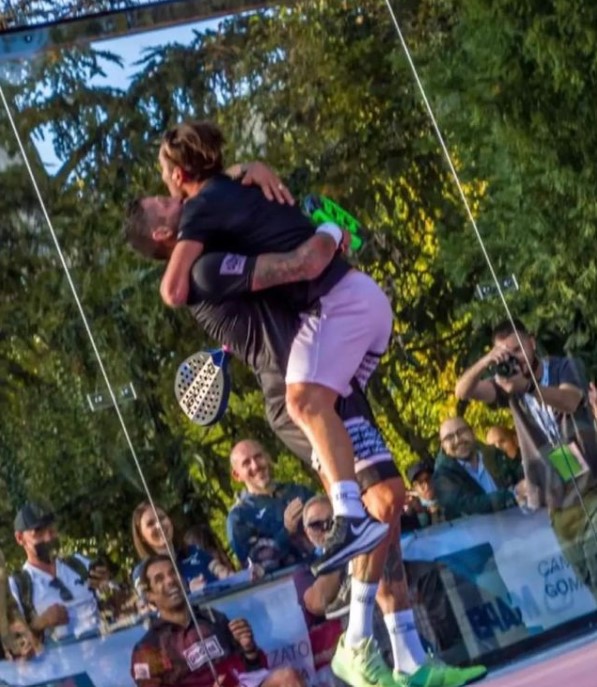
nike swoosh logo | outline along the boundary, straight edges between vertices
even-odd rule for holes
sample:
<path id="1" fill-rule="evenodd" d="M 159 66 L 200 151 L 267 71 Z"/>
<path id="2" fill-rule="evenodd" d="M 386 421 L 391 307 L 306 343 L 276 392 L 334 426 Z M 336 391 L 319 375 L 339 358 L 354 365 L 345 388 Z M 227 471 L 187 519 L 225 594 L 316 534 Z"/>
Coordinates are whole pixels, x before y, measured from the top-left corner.
<path id="1" fill-rule="evenodd" d="M 261 519 L 264 515 L 266 511 L 266 508 L 262 508 L 256 515 L 257 520 L 258 519 Z"/>
<path id="2" fill-rule="evenodd" d="M 350 530 L 351 528 L 351 533 L 356 537 L 361 536 L 362 533 L 366 530 L 370 523 L 369 519 L 365 519 L 359 526 L 351 525 Z"/>

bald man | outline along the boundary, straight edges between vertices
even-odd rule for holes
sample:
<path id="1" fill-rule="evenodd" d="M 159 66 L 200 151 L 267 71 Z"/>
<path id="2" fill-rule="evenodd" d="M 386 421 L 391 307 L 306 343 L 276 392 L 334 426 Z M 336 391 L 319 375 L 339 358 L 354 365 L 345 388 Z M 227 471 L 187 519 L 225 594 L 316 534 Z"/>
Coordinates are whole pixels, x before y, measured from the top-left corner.
<path id="1" fill-rule="evenodd" d="M 247 438 L 234 445 L 230 457 L 232 478 L 245 485 L 227 519 L 227 535 L 232 548 L 243 567 L 247 565 L 249 560 L 269 570 L 290 565 L 299 561 L 308 554 L 301 523 L 303 505 L 315 494 L 305 486 L 291 483 L 278 483 L 273 480 L 270 456 L 259 442 Z"/>

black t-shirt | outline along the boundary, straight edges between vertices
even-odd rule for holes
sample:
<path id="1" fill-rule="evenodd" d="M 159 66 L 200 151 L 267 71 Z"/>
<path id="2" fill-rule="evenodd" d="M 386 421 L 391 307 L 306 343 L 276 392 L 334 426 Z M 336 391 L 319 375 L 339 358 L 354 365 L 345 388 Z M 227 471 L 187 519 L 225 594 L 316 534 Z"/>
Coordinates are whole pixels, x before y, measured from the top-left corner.
<path id="1" fill-rule="evenodd" d="M 312 451 L 307 440 L 290 419 L 286 411 L 285 398 L 286 389 L 285 376 L 291 345 L 300 324 L 298 315 L 285 307 L 278 295 L 273 294 L 257 299 L 250 296 L 240 297 L 217 304 L 201 301 L 189 307 L 196 321 L 208 335 L 230 350 L 234 356 L 252 369 L 264 394 L 267 418 L 273 429 L 291 437 L 289 441 L 282 437 L 292 451 L 304 460 L 308 460 Z"/>
<path id="2" fill-rule="evenodd" d="M 224 175 L 217 175 L 209 180 L 198 195 L 185 202 L 179 226 L 178 239 L 202 242 L 206 252 L 223 251 L 251 256 L 274 252 L 285 252 L 293 250 L 313 235 L 314 227 L 298 207 L 268 201 L 260 189 L 254 186 L 244 186 Z M 276 291 L 284 295 L 287 305 L 299 311 L 308 309 L 332 288 L 350 269 L 350 265 L 337 253 L 324 272 L 315 280 L 276 287 Z"/>

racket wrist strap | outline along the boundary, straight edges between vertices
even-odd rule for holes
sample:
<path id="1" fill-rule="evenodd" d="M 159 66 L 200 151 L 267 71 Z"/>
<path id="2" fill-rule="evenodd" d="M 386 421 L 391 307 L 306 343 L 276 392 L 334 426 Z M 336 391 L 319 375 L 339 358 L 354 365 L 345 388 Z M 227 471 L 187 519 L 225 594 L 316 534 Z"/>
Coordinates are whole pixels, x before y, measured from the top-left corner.
<path id="1" fill-rule="evenodd" d="M 338 247 L 342 241 L 343 237 L 343 233 L 341 228 L 335 224 L 331 222 L 325 222 L 316 229 L 316 233 L 323 233 L 328 235 L 332 237 L 336 243 L 336 247 Z"/>

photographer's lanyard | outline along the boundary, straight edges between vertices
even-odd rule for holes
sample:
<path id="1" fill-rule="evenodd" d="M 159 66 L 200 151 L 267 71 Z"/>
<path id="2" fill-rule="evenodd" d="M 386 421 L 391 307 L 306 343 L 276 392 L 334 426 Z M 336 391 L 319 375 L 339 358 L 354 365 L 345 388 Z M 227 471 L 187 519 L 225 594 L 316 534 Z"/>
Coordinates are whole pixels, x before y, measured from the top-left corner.
<path id="1" fill-rule="evenodd" d="M 525 393 L 524 400 L 526 405 L 538 426 L 553 446 L 559 445 L 561 441 L 561 437 L 557 422 L 552 408 L 543 403 L 540 403 L 531 393 Z M 545 387 L 549 386 L 549 361 L 544 359 L 542 375 L 540 382 L 541 386 Z"/>

